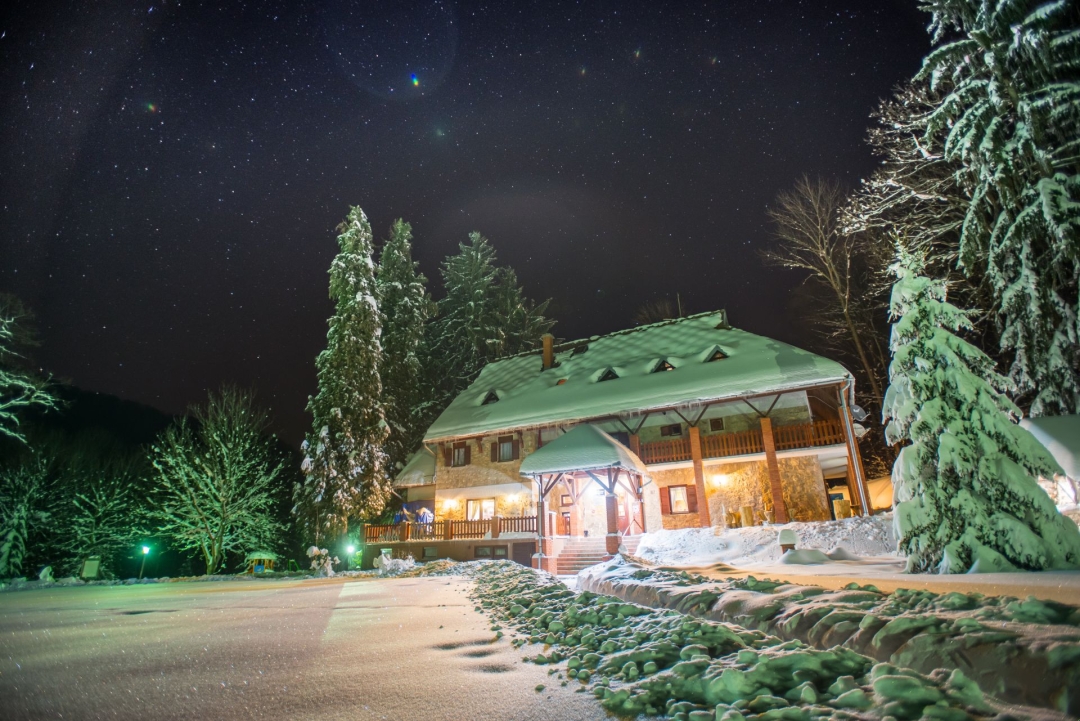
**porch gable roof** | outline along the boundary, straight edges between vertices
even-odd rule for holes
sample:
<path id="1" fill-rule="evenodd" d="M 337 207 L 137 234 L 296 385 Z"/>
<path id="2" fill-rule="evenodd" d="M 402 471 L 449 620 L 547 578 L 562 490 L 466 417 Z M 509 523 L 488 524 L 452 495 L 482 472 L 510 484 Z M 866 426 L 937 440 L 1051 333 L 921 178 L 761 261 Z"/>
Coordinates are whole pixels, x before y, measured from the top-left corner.
<path id="1" fill-rule="evenodd" d="M 634 453 L 599 428 L 588 424 L 581 424 L 529 455 L 521 462 L 520 473 L 525 476 L 598 470 L 616 468 L 643 475 L 647 473 L 646 467 Z"/>

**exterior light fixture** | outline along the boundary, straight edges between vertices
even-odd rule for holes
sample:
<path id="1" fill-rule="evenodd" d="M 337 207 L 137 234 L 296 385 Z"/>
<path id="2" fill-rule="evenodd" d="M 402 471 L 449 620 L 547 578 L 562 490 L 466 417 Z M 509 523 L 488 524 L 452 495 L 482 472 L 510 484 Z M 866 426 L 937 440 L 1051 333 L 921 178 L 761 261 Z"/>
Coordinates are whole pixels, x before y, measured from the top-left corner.
<path id="1" fill-rule="evenodd" d="M 143 544 L 142 549 L 142 561 L 140 565 L 140 569 L 138 578 L 141 580 L 144 572 L 146 559 L 150 551 L 150 547 Z"/>

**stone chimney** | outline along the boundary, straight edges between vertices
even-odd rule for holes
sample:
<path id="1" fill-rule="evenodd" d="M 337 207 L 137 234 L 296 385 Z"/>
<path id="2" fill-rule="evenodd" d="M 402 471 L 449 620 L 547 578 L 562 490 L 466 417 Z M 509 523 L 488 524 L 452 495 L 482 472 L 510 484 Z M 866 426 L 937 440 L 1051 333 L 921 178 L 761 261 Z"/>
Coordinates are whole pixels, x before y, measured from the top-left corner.
<path id="1" fill-rule="evenodd" d="M 545 333 L 542 337 L 542 370 L 551 369 L 554 365 L 554 352 L 553 347 L 554 343 L 554 339 L 553 335 L 549 333 Z"/>

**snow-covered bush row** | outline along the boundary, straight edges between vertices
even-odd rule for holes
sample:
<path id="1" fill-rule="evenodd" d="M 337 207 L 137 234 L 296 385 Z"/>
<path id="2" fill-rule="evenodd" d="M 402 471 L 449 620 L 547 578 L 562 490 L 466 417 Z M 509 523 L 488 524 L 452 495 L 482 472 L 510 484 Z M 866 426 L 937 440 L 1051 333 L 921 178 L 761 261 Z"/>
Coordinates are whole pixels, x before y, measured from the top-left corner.
<path id="1" fill-rule="evenodd" d="M 995 703 L 984 696 L 977 685 L 958 670 L 922 674 L 890 664 L 876 664 L 871 658 L 840 646 L 826 650 L 734 625 L 690 617 L 673 611 L 659 611 L 608 596 L 584 592 L 576 595 L 554 578 L 508 562 L 492 562 L 475 568 L 477 607 L 520 633 L 515 645 L 545 643 L 544 651 L 525 658 L 536 663 L 557 665 L 553 673 L 588 685 L 606 709 L 621 716 L 664 715 L 682 721 L 726 721 L 780 719 L 799 721 L 820 718 L 847 719 L 978 719 L 995 716 Z"/>
<path id="2" fill-rule="evenodd" d="M 1054 602 L 958 593 L 938 594 L 927 591 L 899 590 L 886 596 L 873 586 L 850 585 L 840 592 L 749 577 L 719 581 L 685 572 L 661 571 L 619 559 L 584 570 L 578 577 L 578 588 L 659 609 L 671 609 L 709 620 L 735 624 L 824 649 L 843 646 L 872 658 L 928 673 L 939 667 L 963 667 L 983 689 L 1006 702 L 1053 707 L 1076 715 L 1080 709 L 1080 698 L 1071 689 L 1080 688 L 1080 608 Z"/>

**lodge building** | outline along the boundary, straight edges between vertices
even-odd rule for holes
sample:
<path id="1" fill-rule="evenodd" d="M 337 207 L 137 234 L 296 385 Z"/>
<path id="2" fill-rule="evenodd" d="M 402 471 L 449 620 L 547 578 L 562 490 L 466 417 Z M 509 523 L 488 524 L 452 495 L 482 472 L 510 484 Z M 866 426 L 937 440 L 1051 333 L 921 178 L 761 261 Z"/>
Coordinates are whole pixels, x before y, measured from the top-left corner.
<path id="1" fill-rule="evenodd" d="M 855 437 L 853 376 L 838 363 L 784 343 L 731 327 L 724 311 L 714 311 L 558 345 L 548 334 L 541 350 L 493 361 L 442 413 L 425 433 L 423 446 L 394 481 L 414 522 L 365 526 L 366 562 L 384 548 L 419 559 L 507 558 L 567 574 L 625 548 L 632 552 L 641 533 L 661 529 L 830 520 L 838 514 L 871 512 L 870 498 Z"/>

